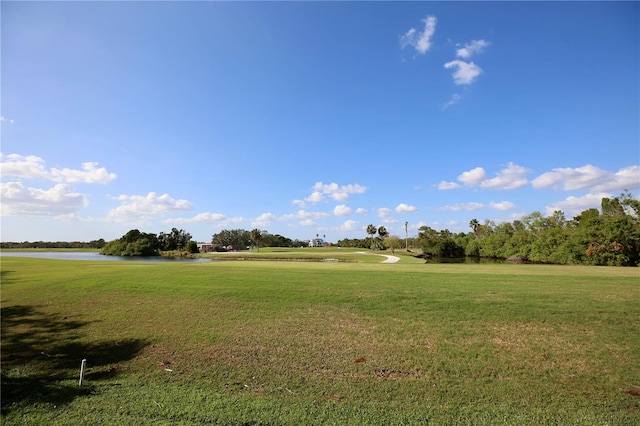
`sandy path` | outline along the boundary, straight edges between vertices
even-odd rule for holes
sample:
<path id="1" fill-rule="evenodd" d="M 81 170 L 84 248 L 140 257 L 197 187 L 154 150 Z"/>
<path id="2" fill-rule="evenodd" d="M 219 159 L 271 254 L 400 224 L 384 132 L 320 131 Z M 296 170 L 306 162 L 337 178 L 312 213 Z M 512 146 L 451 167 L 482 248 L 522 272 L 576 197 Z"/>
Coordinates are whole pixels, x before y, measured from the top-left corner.
<path id="1" fill-rule="evenodd" d="M 385 257 L 386 259 L 380 263 L 387 263 L 387 264 L 391 263 L 395 263 L 399 261 L 400 259 L 399 257 L 391 255 L 387 255 L 377 254 L 376 255 Z M 356 253 L 363 254 L 369 254 L 371 253 L 362 252 L 358 252 Z"/>

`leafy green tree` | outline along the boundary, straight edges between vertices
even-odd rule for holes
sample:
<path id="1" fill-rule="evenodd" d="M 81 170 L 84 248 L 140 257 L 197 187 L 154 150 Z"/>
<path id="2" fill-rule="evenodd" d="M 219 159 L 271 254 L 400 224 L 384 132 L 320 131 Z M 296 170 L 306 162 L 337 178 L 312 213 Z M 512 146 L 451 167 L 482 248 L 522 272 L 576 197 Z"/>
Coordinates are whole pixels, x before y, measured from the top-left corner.
<path id="1" fill-rule="evenodd" d="M 394 253 L 395 255 L 395 250 L 401 248 L 403 245 L 403 241 L 399 238 L 401 237 L 394 235 L 392 235 L 388 237 L 386 241 L 386 245 L 391 249 L 393 255 Z"/>
<path id="2" fill-rule="evenodd" d="M 186 250 L 190 253 L 194 254 L 199 252 L 198 245 L 196 241 L 189 241 L 187 245 Z"/>
<path id="3" fill-rule="evenodd" d="M 418 240 L 420 245 L 424 253 L 430 256 L 435 257 L 452 258 L 463 257 L 465 253 L 464 247 L 457 244 L 454 239 L 454 234 L 446 229 L 439 232 L 434 229 L 427 226 L 423 226 L 419 229 Z"/>
<path id="4" fill-rule="evenodd" d="M 172 228 L 171 232 L 167 234 L 162 232 L 158 235 L 158 239 L 160 243 L 161 249 L 166 251 L 179 250 L 184 250 L 187 248 L 187 244 L 191 241 L 191 235 L 187 232 L 181 229 L 179 230 L 176 228 Z"/>
<path id="5" fill-rule="evenodd" d="M 226 247 L 230 246 L 237 250 L 240 249 L 244 249 L 251 245 L 251 241 L 250 232 L 246 230 L 240 229 L 234 229 L 232 230 L 223 230 L 216 234 L 212 235 L 212 244 Z"/>
<path id="6" fill-rule="evenodd" d="M 126 256 L 157 256 L 159 253 L 160 245 L 156 234 L 147 233 L 143 233 L 136 229 L 132 229 L 119 239 L 108 242 L 101 250 L 101 254 L 107 255 Z"/>

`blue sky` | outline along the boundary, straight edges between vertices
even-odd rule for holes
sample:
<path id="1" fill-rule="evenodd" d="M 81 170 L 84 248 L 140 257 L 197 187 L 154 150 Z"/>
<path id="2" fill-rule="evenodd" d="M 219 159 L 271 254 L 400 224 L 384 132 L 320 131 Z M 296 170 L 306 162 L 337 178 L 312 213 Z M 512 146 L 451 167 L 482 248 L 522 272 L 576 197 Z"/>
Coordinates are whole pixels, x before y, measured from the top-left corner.
<path id="1" fill-rule="evenodd" d="M 367 224 L 384 225 L 392 234 L 403 235 L 405 220 L 412 236 L 420 226 L 469 232 L 469 220 L 512 221 L 537 210 L 546 215 L 560 209 L 569 218 L 626 189 L 637 197 L 640 190 L 640 3 L 634 2 L 127 2 L 1 2 L 1 127 L 2 241 L 116 239 L 133 228 L 156 233 L 176 228 L 188 230 L 197 241 L 208 241 L 220 229 L 260 229 L 302 240 L 325 234 L 328 241 L 365 237 Z"/>

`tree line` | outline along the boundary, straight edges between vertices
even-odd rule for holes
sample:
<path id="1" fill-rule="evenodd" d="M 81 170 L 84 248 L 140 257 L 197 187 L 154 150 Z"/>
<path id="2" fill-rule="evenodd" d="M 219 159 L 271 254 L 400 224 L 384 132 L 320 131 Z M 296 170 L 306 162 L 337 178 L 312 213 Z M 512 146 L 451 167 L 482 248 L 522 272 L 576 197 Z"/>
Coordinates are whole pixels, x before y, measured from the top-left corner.
<path id="1" fill-rule="evenodd" d="M 307 247 L 310 242 L 301 240 L 288 238 L 278 234 L 271 234 L 265 230 L 254 229 L 250 231 L 243 229 L 236 229 L 226 230 L 226 229 L 212 235 L 211 243 L 216 251 L 239 250 L 244 250 L 249 248 L 272 247 Z"/>
<path id="2" fill-rule="evenodd" d="M 163 251 L 185 251 L 189 253 L 198 253 L 197 243 L 191 240 L 191 236 L 188 232 L 174 228 L 168 233 L 161 232 L 158 234 L 142 232 L 136 229 L 131 230 L 119 239 L 110 241 L 102 248 L 100 253 L 105 255 L 126 256 L 157 256 Z"/>
<path id="3" fill-rule="evenodd" d="M 105 240 L 101 238 L 101 239 L 84 242 L 75 241 L 69 242 L 60 241 L 54 242 L 50 241 L 50 242 L 41 241 L 31 242 L 27 241 L 23 242 L 4 242 L 0 243 L 0 248 L 3 249 L 101 249 L 106 244 Z"/>
<path id="4" fill-rule="evenodd" d="M 626 193 L 618 197 L 601 199 L 601 210 L 593 208 L 584 211 L 570 220 L 566 219 L 563 212 L 557 211 L 547 217 L 536 211 L 515 221 L 498 224 L 486 219 L 483 224 L 475 219 L 470 221 L 471 232 L 454 234 L 447 230 L 437 231 L 427 226 L 420 227 L 417 242 L 427 256 L 452 258 L 465 256 L 479 258 L 509 259 L 539 263 L 620 266 L 638 266 L 640 262 L 640 202 Z"/>
<path id="5" fill-rule="evenodd" d="M 417 237 L 401 239 L 397 236 L 389 235 L 384 227 L 367 226 L 366 232 L 369 237 L 360 239 L 342 239 L 337 242 L 337 246 L 367 248 L 380 250 L 415 247 L 421 249 L 425 258 L 477 258 L 506 259 L 539 263 L 617 266 L 638 266 L 640 262 L 640 202 L 627 192 L 617 197 L 601 199 L 601 210 L 593 208 L 584 211 L 570 220 L 566 219 L 563 212 L 557 211 L 547 217 L 538 212 L 534 212 L 518 220 L 497 224 L 489 219 L 481 223 L 476 219 L 470 221 L 471 232 L 454 233 L 446 229 L 438 231 L 427 226 L 420 227 Z"/>
<path id="6" fill-rule="evenodd" d="M 489 220 L 480 223 L 476 218 L 470 221 L 471 232 L 454 233 L 446 229 L 441 232 L 423 225 L 416 237 L 402 239 L 390 234 L 384 226 L 377 227 L 371 224 L 366 227 L 367 238 L 339 240 L 336 245 L 343 247 L 356 247 L 377 250 L 396 249 L 409 246 L 421 249 L 426 257 L 456 258 L 460 257 L 510 259 L 540 263 L 624 266 L 640 266 L 640 202 L 626 192 L 617 197 L 602 199 L 600 210 L 593 208 L 584 211 L 570 220 L 566 219 L 563 212 L 557 211 L 546 217 L 539 212 L 534 212 L 514 221 L 497 224 Z M 1 248 L 44 248 L 101 249 L 101 254 L 125 256 L 155 256 L 164 251 L 184 251 L 190 253 L 198 253 L 197 244 L 185 230 L 173 228 L 170 232 L 156 234 L 146 233 L 133 229 L 119 239 L 107 243 L 102 239 L 85 242 L 2 242 Z M 222 251 L 266 247 L 307 247 L 310 242 L 291 238 L 261 230 L 230 229 L 213 234 L 211 242 L 216 250 Z"/>

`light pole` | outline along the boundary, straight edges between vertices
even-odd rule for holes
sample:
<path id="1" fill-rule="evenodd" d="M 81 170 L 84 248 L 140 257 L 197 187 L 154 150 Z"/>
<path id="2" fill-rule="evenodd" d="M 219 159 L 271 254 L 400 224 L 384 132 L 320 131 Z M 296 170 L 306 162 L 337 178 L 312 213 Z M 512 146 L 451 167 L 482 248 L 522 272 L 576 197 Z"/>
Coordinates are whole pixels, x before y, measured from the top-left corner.
<path id="1" fill-rule="evenodd" d="M 405 247 L 408 252 L 408 222 L 406 221 L 404 222 L 405 234 Z"/>

